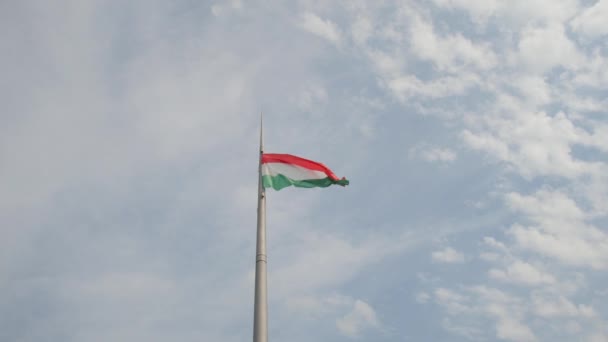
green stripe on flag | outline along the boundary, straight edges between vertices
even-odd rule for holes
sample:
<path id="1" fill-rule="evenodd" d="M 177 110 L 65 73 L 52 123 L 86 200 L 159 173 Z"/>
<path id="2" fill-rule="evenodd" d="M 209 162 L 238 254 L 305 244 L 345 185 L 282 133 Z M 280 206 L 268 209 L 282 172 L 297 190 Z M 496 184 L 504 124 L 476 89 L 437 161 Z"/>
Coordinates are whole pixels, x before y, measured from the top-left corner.
<path id="1" fill-rule="evenodd" d="M 287 177 L 281 174 L 275 176 L 265 175 L 262 176 L 263 180 L 263 184 L 264 188 L 272 188 L 276 190 L 280 190 L 284 188 L 292 185 L 296 187 L 306 188 L 323 187 L 327 187 L 333 184 L 336 184 L 344 186 L 349 184 L 349 181 L 345 179 L 338 180 L 336 181 L 329 178 L 318 179 L 302 180 L 294 180 Z"/>

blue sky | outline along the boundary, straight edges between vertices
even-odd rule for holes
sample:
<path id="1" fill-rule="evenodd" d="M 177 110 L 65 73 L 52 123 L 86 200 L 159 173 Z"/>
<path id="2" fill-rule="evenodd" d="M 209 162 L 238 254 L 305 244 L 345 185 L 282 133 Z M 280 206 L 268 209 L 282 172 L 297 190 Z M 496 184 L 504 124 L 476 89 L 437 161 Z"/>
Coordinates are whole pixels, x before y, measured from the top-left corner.
<path id="1" fill-rule="evenodd" d="M 561 0 L 297 1 L 66 1 L 31 1 L 0 3 L 1 84 L 0 97 L 0 341 L 244 341 L 252 336 L 258 125 L 260 111 L 264 110 L 266 151 L 297 154 L 324 163 L 351 181 L 350 187 L 306 190 L 289 188 L 268 195 L 270 341 L 608 341 L 608 263 L 608 58 L 608 1 Z"/>

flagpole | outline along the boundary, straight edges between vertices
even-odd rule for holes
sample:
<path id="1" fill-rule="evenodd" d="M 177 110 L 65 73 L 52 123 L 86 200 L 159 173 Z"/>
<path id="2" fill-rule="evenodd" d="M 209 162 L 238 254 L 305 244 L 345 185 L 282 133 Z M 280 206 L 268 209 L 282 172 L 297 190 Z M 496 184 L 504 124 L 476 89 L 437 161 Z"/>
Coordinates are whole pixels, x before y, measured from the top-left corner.
<path id="1" fill-rule="evenodd" d="M 260 141 L 258 175 L 258 191 L 257 224 L 256 262 L 255 283 L 254 316 L 253 342 L 267 342 L 268 338 L 268 320 L 267 297 L 267 267 L 266 244 L 266 204 L 265 191 L 262 182 L 262 165 L 263 143 L 263 117 L 261 113 L 260 122 Z"/>

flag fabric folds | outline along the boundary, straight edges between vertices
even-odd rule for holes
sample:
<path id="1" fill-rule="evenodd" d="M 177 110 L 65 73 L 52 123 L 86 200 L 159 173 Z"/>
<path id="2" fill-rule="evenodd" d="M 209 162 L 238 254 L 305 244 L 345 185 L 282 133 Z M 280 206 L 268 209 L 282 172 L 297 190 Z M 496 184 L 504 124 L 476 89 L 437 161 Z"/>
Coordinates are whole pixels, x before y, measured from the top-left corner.
<path id="1" fill-rule="evenodd" d="M 302 158 L 288 154 L 280 154 L 262 153 L 261 163 L 262 179 L 264 188 L 272 188 L 276 190 L 280 190 L 286 187 L 291 186 L 307 188 L 320 187 L 327 187 L 334 184 L 345 186 L 350 182 L 344 178 L 338 178 L 331 170 L 321 163 Z"/>

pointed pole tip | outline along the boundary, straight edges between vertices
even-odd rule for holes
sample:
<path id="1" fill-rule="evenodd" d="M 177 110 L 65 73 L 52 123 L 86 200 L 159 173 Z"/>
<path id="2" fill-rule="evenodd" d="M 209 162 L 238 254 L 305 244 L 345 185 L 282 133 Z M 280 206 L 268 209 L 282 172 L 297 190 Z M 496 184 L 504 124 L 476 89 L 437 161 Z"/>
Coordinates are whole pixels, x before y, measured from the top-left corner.
<path id="1" fill-rule="evenodd" d="M 260 153 L 263 153 L 263 147 L 264 149 L 263 142 L 263 113 L 261 110 L 260 115 Z"/>

